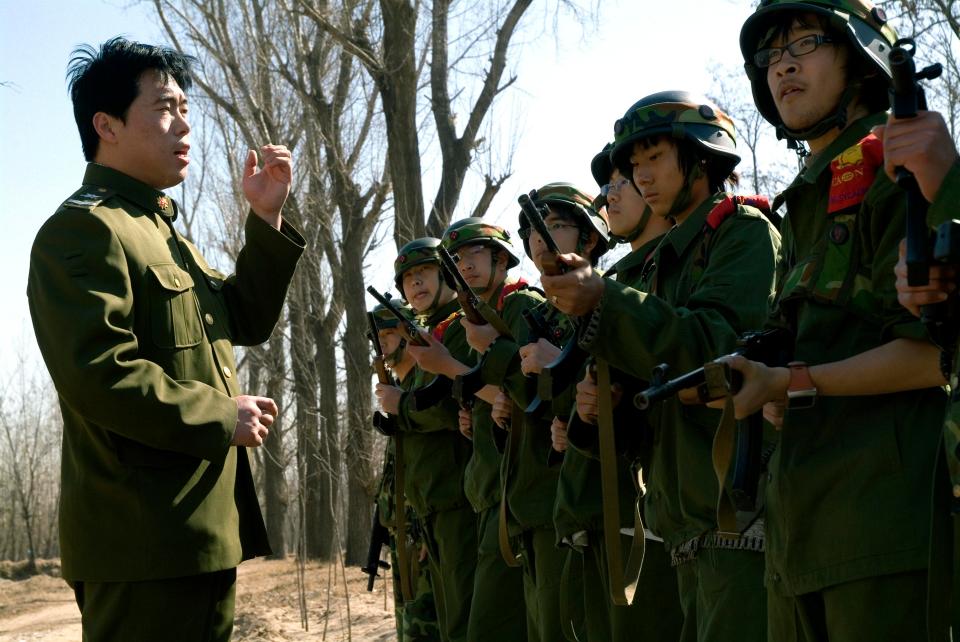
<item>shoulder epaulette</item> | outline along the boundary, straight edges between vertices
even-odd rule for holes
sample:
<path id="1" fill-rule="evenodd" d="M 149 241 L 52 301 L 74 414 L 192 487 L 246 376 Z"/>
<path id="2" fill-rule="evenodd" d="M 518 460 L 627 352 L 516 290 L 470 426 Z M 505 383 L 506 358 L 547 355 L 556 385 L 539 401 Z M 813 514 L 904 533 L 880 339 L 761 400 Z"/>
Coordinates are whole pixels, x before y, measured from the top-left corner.
<path id="1" fill-rule="evenodd" d="M 516 292 L 529 288 L 529 284 L 523 279 L 521 278 L 514 282 L 506 283 L 502 288 L 497 303 L 496 308 L 497 312 L 502 312 L 506 297 Z"/>
<path id="2" fill-rule="evenodd" d="M 758 195 L 728 195 L 723 200 L 716 204 L 712 210 L 708 213 L 706 220 L 706 225 L 713 230 L 717 229 L 721 223 L 735 213 L 738 206 L 750 206 L 759 210 L 769 219 L 771 211 L 770 203 L 766 196 Z"/>
<path id="3" fill-rule="evenodd" d="M 445 333 L 450 324 L 457 318 L 462 315 L 462 311 L 458 310 L 437 324 L 432 331 L 432 334 L 437 340 L 442 342 Z"/>
<path id="4" fill-rule="evenodd" d="M 60 208 L 70 208 L 90 211 L 115 194 L 115 190 L 103 187 L 83 186 L 61 204 Z"/>

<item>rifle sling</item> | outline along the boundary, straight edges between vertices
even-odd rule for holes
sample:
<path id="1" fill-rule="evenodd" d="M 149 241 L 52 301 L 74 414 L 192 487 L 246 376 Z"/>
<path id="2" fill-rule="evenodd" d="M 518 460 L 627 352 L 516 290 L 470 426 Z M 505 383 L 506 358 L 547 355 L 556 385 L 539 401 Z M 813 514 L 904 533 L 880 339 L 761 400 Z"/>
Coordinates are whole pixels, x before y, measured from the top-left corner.
<path id="1" fill-rule="evenodd" d="M 619 606 L 632 605 L 635 596 L 645 550 L 645 534 L 637 502 L 634 502 L 634 532 L 626 568 L 622 564 L 620 533 L 620 514 L 616 451 L 612 408 L 611 385 L 608 362 L 596 358 L 596 370 L 598 390 L 598 422 L 603 522 L 603 535 L 605 543 L 609 582 L 608 587 L 612 603 Z"/>
<path id="2" fill-rule="evenodd" d="M 401 593 L 404 602 L 412 601 L 413 595 L 411 584 L 411 569 L 408 558 L 405 495 L 404 491 L 405 485 L 404 475 L 403 440 L 403 433 L 398 433 L 394 436 L 395 442 L 395 487 L 394 491 L 396 516 L 395 521 L 396 526 L 395 535 Z"/>
<path id="3" fill-rule="evenodd" d="M 511 340 L 514 340 L 513 334 L 510 328 L 506 323 L 499 315 L 494 308 L 484 301 L 480 301 L 477 310 L 484 319 L 501 335 Z"/>
<path id="4" fill-rule="evenodd" d="M 737 512 L 726 490 L 726 482 L 735 449 L 735 438 L 736 422 L 733 396 L 727 376 L 727 367 L 721 363 L 712 362 L 704 365 L 705 382 L 709 399 L 724 399 L 724 406 L 719 425 L 715 433 L 712 449 L 712 461 L 715 474 L 718 482 L 717 514 L 718 536 L 727 539 L 734 539 L 740 536 L 737 520 Z"/>
<path id="5" fill-rule="evenodd" d="M 520 565 L 520 557 L 513 552 L 508 531 L 508 519 L 507 484 L 510 472 L 514 466 L 521 440 L 521 431 L 523 430 L 524 414 L 523 410 L 514 403 L 511 415 L 511 421 L 508 433 L 508 438 L 503 456 L 500 475 L 500 496 L 498 534 L 500 553 L 508 567 L 516 567 Z"/>

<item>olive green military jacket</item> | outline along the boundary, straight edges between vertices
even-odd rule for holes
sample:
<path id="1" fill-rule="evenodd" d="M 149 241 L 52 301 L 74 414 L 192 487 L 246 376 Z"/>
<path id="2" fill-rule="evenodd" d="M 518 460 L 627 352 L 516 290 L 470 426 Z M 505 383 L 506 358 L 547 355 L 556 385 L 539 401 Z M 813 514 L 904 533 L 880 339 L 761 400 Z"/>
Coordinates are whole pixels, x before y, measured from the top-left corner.
<path id="1" fill-rule="evenodd" d="M 548 454 L 551 449 L 550 424 L 553 416 L 547 404 L 538 413 L 528 414 L 524 412 L 536 395 L 536 378 L 524 375 L 520 367 L 519 348 L 528 342 L 530 330 L 523 318 L 523 310 L 532 310 L 543 304 L 544 300 L 538 291 L 531 289 L 521 289 L 506 297 L 503 316 L 514 338 L 502 336 L 492 343 L 482 356 L 481 369 L 483 383 L 502 387 L 524 418 L 522 426 L 511 426 L 511 430 L 521 430 L 516 451 L 501 460 L 501 473 L 507 479 L 505 500 L 508 508 L 510 536 L 526 530 L 551 525 L 553 503 L 560 466 L 548 464 Z"/>
<path id="2" fill-rule="evenodd" d="M 458 405 L 451 395 L 430 408 L 416 409 L 412 399 L 416 391 L 434 382 L 436 376 L 417 367 L 414 371 L 414 379 L 409 391 L 403 393 L 400 398 L 398 429 L 404 432 L 405 486 L 406 499 L 421 520 L 436 512 L 463 507 L 467 502 L 464 492 L 464 472 L 471 453 L 471 443 L 459 432 Z M 470 362 L 470 349 L 457 315 L 459 304 L 455 298 L 422 322 L 429 332 L 436 334 L 439 325 L 442 329 L 442 341 L 454 358 L 465 364 Z"/>
<path id="3" fill-rule="evenodd" d="M 476 397 L 472 411 L 473 433 L 472 441 L 473 452 L 467 467 L 465 477 L 465 492 L 475 512 L 480 512 L 498 505 L 501 497 L 500 482 L 502 453 L 507 433 L 493 422 L 491 415 L 492 405 Z M 518 292 L 512 292 L 503 297 L 502 305 L 498 306 L 503 289 L 503 284 L 495 292 L 488 303 L 495 309 L 503 307 L 498 311 L 509 327 L 513 328 L 520 321 L 520 306 L 516 305 Z M 479 356 L 473 351 L 471 364 L 476 364 L 479 360 Z"/>
<path id="4" fill-rule="evenodd" d="M 767 585 L 778 594 L 795 595 L 862 578 L 920 569 L 927 565 L 932 469 L 943 419 L 944 392 L 938 388 L 884 395 L 817 398 L 814 408 L 786 411 L 778 448 L 771 461 L 767 491 Z M 782 195 L 788 210 L 783 224 L 784 258 L 778 281 L 777 322 L 789 325 L 796 335 L 794 358 L 812 365 L 843 360 L 900 337 L 921 339 L 926 337 L 920 322 L 898 304 L 893 270 L 905 228 L 905 194 L 885 176 L 879 142 L 858 144 L 886 115 L 882 113 L 853 123 L 813 162 L 803 170 Z"/>
<path id="5" fill-rule="evenodd" d="M 379 513 L 380 523 L 394 534 L 396 527 L 396 478 L 396 445 L 395 438 L 389 437 L 384 452 L 384 459 L 382 471 L 375 497 Z M 409 390 L 414 380 L 414 371 L 412 368 L 398 385 L 402 390 Z M 413 523 L 417 517 L 411 507 L 407 506 L 406 511 L 407 524 Z"/>
<path id="6" fill-rule="evenodd" d="M 600 304 L 582 327 L 580 345 L 615 368 L 641 379 L 649 379 L 655 365 L 668 363 L 674 376 L 698 368 L 707 362 L 734 349 L 738 335 L 763 326 L 774 290 L 774 275 L 780 244 L 779 234 L 759 211 L 743 204 L 713 230 L 708 224 L 708 213 L 727 196 L 721 193 L 708 199 L 667 233 L 639 280 L 637 288 L 608 278 Z M 716 528 L 717 481 L 712 466 L 711 447 L 721 412 L 704 406 L 682 405 L 676 397 L 664 401 L 649 418 L 653 429 L 653 444 L 644 509 L 648 525 L 671 549 Z"/>
<path id="7" fill-rule="evenodd" d="M 568 427 L 568 447 L 563 456 L 554 511 L 554 522 L 559 542 L 579 531 L 599 532 L 603 526 L 603 510 L 600 462 L 598 456 L 598 427 L 581 422 L 578 416 L 574 416 Z M 620 523 L 622 527 L 634 528 L 634 506 L 639 498 L 635 474 L 638 467 L 645 469 L 649 460 L 652 432 L 647 415 L 634 409 L 628 394 L 614 410 L 614 419 Z M 605 276 L 631 286 L 638 286 L 644 266 L 663 237 L 653 239 L 621 258 Z M 615 382 L 621 379 L 619 371 L 612 371 L 611 380 Z"/>
<path id="8" fill-rule="evenodd" d="M 233 346 L 266 342 L 282 310 L 286 290 L 304 246 L 303 238 L 286 222 L 279 232 L 252 213 L 245 224 L 247 243 L 238 256 L 235 275 L 228 277 L 209 267 L 194 245 L 173 232 L 176 205 L 169 197 L 117 171 L 89 163 L 82 187 L 42 225 L 32 248 L 28 288 L 29 305 L 39 347 L 58 393 L 64 423 L 59 524 L 63 575 L 67 580 L 132 581 L 193 575 L 235 567 L 241 560 L 270 552 L 245 449 L 230 446 L 237 420 L 235 397 L 243 392 L 236 379 Z"/>

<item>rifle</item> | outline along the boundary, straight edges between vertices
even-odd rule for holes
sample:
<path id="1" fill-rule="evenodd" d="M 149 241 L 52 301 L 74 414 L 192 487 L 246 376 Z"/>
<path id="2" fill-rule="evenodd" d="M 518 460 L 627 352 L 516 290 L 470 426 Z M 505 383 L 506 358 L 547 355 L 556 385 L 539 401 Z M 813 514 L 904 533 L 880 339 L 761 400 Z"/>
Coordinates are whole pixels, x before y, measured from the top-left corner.
<path id="1" fill-rule="evenodd" d="M 528 194 L 522 194 L 517 198 L 521 208 L 521 212 L 528 221 L 532 229 L 538 233 L 546 246 L 549 255 L 541 258 L 543 273 L 548 276 L 553 276 L 565 273 L 568 267 L 559 259 L 561 253 L 555 241 L 547 228 L 542 215 Z"/>
<path id="2" fill-rule="evenodd" d="M 385 364 L 382 346 L 380 342 L 375 315 L 371 312 L 367 312 L 369 328 L 368 337 L 374 348 L 375 354 L 373 364 L 379 383 L 389 385 L 396 385 L 393 379 L 388 373 Z M 373 426 L 380 433 L 386 436 L 393 436 L 396 432 L 396 419 L 387 414 L 376 410 L 373 415 Z"/>
<path id="3" fill-rule="evenodd" d="M 462 310 L 467 320 L 476 325 L 484 325 L 488 322 L 479 311 L 480 299 L 469 286 L 459 270 L 454 259 L 442 245 L 438 250 L 441 261 L 443 277 L 448 286 L 455 291 Z"/>
<path id="4" fill-rule="evenodd" d="M 762 413 L 758 412 L 735 425 L 730 443 L 721 445 L 731 450 L 728 473 L 725 477 L 728 484 L 727 492 L 734 508 L 741 511 L 756 511 L 761 470 L 764 464 L 763 431 Z M 718 369 L 717 361 L 668 381 L 664 380 L 669 367 L 665 363 L 654 368 L 651 386 L 635 395 L 632 401 L 637 409 L 646 410 L 653 404 L 672 396 L 684 389 L 695 388 L 701 404 L 716 399 L 716 382 L 713 378 Z M 782 328 L 746 333 L 737 339 L 738 347 L 729 356 L 740 356 L 772 366 L 782 366 L 788 363 L 793 342 L 791 334 Z M 742 375 L 723 364 L 721 381 L 728 382 L 730 394 L 735 394 L 742 385 Z M 720 446 L 718 438 L 713 445 L 715 450 Z"/>
<path id="5" fill-rule="evenodd" d="M 934 79 L 941 75 L 943 67 L 939 64 L 931 65 L 917 73 L 913 57 L 916 47 L 913 39 L 905 38 L 896 42 L 889 55 L 892 79 L 889 95 L 893 116 L 899 119 L 916 117 L 918 111 L 927 109 L 924 90 L 918 81 L 922 79 Z M 895 171 L 897 185 L 906 191 L 907 209 L 906 223 L 908 283 L 912 286 L 927 284 L 930 253 L 930 235 L 927 229 L 926 215 L 928 206 L 911 171 L 898 166 Z"/>
<path id="6" fill-rule="evenodd" d="M 524 320 L 528 327 L 528 343 L 535 343 L 541 338 L 552 338 L 552 333 L 541 315 L 530 309 L 524 309 L 521 313 Z M 531 414 L 536 412 L 543 400 L 539 392 L 539 376 L 538 378 L 538 393 L 530 403 L 525 410 L 526 413 Z"/>
<path id="7" fill-rule="evenodd" d="M 379 506 L 375 504 L 366 564 L 360 571 L 369 575 L 366 591 L 372 591 L 376 580 L 379 577 L 378 570 L 381 569 L 387 570 L 391 568 L 389 563 L 380 559 L 382 546 L 389 546 L 389 532 L 387 528 L 382 525 L 380 521 Z"/>
<path id="8" fill-rule="evenodd" d="M 389 299 L 379 292 L 372 286 L 367 286 L 367 291 L 393 315 L 397 319 L 399 323 L 398 327 L 409 344 L 424 347 L 429 345 L 425 339 L 420 335 L 420 331 L 416 324 L 404 316 L 392 303 Z"/>

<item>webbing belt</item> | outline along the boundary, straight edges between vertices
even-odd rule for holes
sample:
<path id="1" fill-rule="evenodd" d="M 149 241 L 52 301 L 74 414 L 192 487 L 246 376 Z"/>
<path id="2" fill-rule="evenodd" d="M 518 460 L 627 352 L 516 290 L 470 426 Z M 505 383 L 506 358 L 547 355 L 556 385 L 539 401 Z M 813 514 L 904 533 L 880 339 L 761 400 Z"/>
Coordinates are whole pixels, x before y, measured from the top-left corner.
<path id="1" fill-rule="evenodd" d="M 514 466 L 519 448 L 524 419 L 524 411 L 514 403 L 511 414 L 511 422 L 500 473 L 500 488 L 501 492 L 499 510 L 498 536 L 500 552 L 506 564 L 510 567 L 519 567 L 521 558 L 513 552 L 509 536 L 507 515 L 508 511 L 507 492 L 507 483 L 510 472 Z"/>
<path id="2" fill-rule="evenodd" d="M 596 377 L 598 388 L 598 422 L 603 520 L 603 536 L 607 551 L 608 588 L 613 604 L 622 606 L 633 604 L 645 551 L 644 529 L 637 504 L 634 501 L 634 531 L 626 568 L 623 568 L 620 541 L 620 518 L 616 452 L 612 408 L 611 385 L 607 361 L 596 359 Z"/>
<path id="3" fill-rule="evenodd" d="M 403 446 L 403 433 L 398 433 L 394 436 L 395 442 L 395 475 L 394 480 L 395 486 L 394 490 L 395 498 L 395 533 L 401 593 L 404 602 L 412 601 L 413 593 L 410 581 L 411 573 L 407 544 L 407 532 L 405 498 Z"/>

